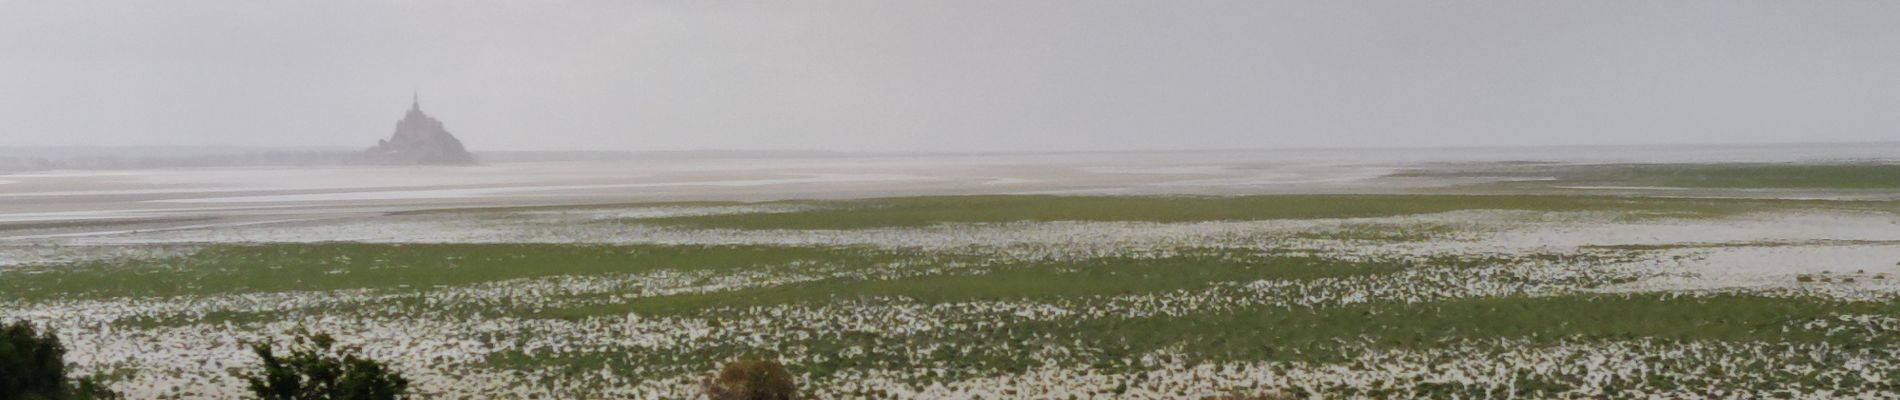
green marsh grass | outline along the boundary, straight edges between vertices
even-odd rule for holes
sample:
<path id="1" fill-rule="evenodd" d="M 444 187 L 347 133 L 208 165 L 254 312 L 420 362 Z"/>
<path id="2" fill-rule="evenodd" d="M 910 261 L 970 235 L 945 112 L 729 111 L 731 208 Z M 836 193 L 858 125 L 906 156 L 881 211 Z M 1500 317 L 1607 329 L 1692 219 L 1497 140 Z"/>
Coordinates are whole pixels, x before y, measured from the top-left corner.
<path id="1" fill-rule="evenodd" d="M 407 244 L 321 243 L 313 244 L 263 244 L 211 246 L 186 256 L 148 260 L 114 261 L 18 268 L 0 273 L 0 300 L 14 299 L 152 297 L 295 291 L 320 291 L 358 289 L 423 289 L 527 278 L 660 271 L 733 271 L 802 262 L 823 265 L 871 265 L 895 259 L 898 255 L 868 249 L 752 246 L 641 246 L 533 244 Z"/>
<path id="2" fill-rule="evenodd" d="M 1638 262 L 1651 253 L 1702 244 L 1604 246 L 1571 253 L 1429 254 L 1403 258 L 1337 257 L 1305 251 L 1184 247 L 1062 260 L 1014 258 L 981 250 L 934 251 L 867 247 L 690 245 L 271 243 L 209 246 L 177 257 L 14 267 L 0 272 L 0 305 L 83 300 L 179 298 L 186 302 L 226 295 L 304 291 L 319 300 L 333 292 L 369 291 L 386 296 L 302 309 L 220 309 L 118 319 L 112 327 L 133 330 L 231 323 L 244 330 L 265 323 L 329 316 L 387 321 L 529 321 L 522 335 L 620 335 L 629 319 L 683 321 L 711 332 L 656 350 L 609 340 L 557 336 L 575 347 L 498 346 L 466 367 L 541 373 L 585 383 L 607 370 L 635 381 L 704 374 L 706 366 L 741 356 L 799 354 L 795 371 L 817 381 L 873 369 L 941 368 L 943 372 L 907 377 L 913 385 L 1011 374 L 1052 366 L 1132 373 L 1152 371 L 1157 353 L 1179 364 L 1278 362 L 1282 365 L 1346 365 L 1362 355 L 1391 351 L 1480 358 L 1526 348 L 1640 343 L 1823 346 L 1855 354 L 1879 354 L 1900 344 L 1900 333 L 1861 325 L 1819 330 L 1807 325 L 1841 316 L 1900 316 L 1898 303 L 1756 293 L 1590 293 L 1587 288 L 1636 278 L 1615 270 L 1587 270 L 1591 266 Z M 678 229 L 852 229 L 1033 221 L 1187 222 L 1394 216 L 1466 210 L 1585 211 L 1702 219 L 1771 210 L 1866 206 L 1873 203 L 1561 196 L 1334 196 L 1145 197 L 961 196 L 786 203 L 821 205 L 807 211 L 637 219 L 602 222 L 657 225 Z M 1807 366 L 1807 372 L 1725 379 L 1710 360 L 1645 361 L 1646 372 L 1611 388 L 1698 387 L 1732 389 L 1747 385 L 1868 388 L 1826 372 L 1843 357 L 1788 360 L 1712 352 L 1708 357 Z M 430 295 L 497 282 L 544 278 L 607 278 L 680 271 L 711 277 L 751 273 L 751 282 L 708 291 L 637 293 L 609 284 L 599 291 L 443 299 Z M 1292 234 L 1289 239 L 1427 242 L 1468 228 L 1461 225 L 1375 222 Z M 875 319 L 864 329 L 815 328 L 771 314 L 772 310 L 806 311 L 841 318 L 888 318 L 878 312 L 845 315 L 886 304 L 943 309 L 919 312 L 931 329 L 888 329 Z M 1314 387 L 1326 396 L 1497 396 L 1496 387 L 1467 387 L 1445 382 L 1415 382 L 1406 387 Z M 1218 308 L 1169 303 L 1166 313 L 1152 313 L 1114 301 L 1161 299 L 1172 293 L 1260 297 Z M 1521 397 L 1563 397 L 1578 377 L 1526 373 L 1515 385 Z M 1380 295 L 1374 286 L 1421 293 L 1449 286 L 1557 287 L 1532 296 L 1509 290 L 1409 297 Z M 1065 307 L 1075 313 L 1019 316 L 1010 308 L 956 308 L 967 304 Z M 525 342 L 535 337 L 509 336 L 511 328 L 456 340 Z M 1295 296 L 1356 294 L 1366 295 L 1353 301 L 1295 302 Z M 1312 285 L 1252 289 L 1242 285 L 1262 281 Z M 1553 265 L 1578 268 L 1540 276 L 1539 268 Z M 761 324 L 771 324 L 770 332 L 730 332 Z M 1430 353 L 1447 348 L 1476 349 L 1469 354 Z"/>
<path id="3" fill-rule="evenodd" d="M 1876 351 L 1895 345 L 1900 337 L 1891 332 L 1803 329 L 1801 324 L 1842 314 L 1900 314 L 1900 305 L 1748 295 L 1584 294 L 1547 297 L 1498 297 L 1408 304 L 1383 302 L 1321 308 L 1266 307 L 1165 317 L 1070 319 L 1025 322 L 981 328 L 932 331 L 914 335 L 810 332 L 806 339 L 780 341 L 768 349 L 728 344 L 701 347 L 685 352 L 647 352 L 634 350 L 574 354 L 511 352 L 492 355 L 490 365 L 513 369 L 556 368 L 582 374 L 603 368 L 650 373 L 657 376 L 691 370 L 701 364 L 776 349 L 827 356 L 799 368 L 821 379 L 842 370 L 873 369 L 943 368 L 951 372 L 939 378 L 953 380 L 1020 372 L 1046 365 L 1089 365 L 1103 372 L 1136 372 L 1148 367 L 1141 357 L 1165 351 L 1187 364 L 1264 361 L 1338 363 L 1372 351 L 1422 351 L 1453 346 L 1488 343 L 1512 347 L 1640 341 L 1766 343 L 1790 345 L 1825 344 L 1848 351 Z M 1022 357 L 1043 348 L 1066 348 L 1074 351 L 1061 358 Z"/>
<path id="4" fill-rule="evenodd" d="M 1716 217 L 1766 209 L 1786 202 L 1743 200 L 1618 197 L 1601 196 L 1463 195 L 1288 195 L 1216 197 L 1185 196 L 956 196 L 897 198 L 809 203 L 826 206 L 816 210 L 783 213 L 715 215 L 630 219 L 629 223 L 698 228 L 756 229 L 851 229 L 925 226 L 943 223 L 983 223 L 1059 221 L 1181 222 L 1383 217 L 1469 210 L 1572 211 L 1600 211 L 1690 217 Z"/>
<path id="5" fill-rule="evenodd" d="M 1900 189 L 1900 164 L 1786 164 L 1764 163 L 1717 163 L 1713 164 L 1601 164 L 1579 165 L 1499 165 L 1465 169 L 1411 171 L 1397 175 L 1408 177 L 1528 178 L 1544 178 L 1553 180 L 1504 183 L 1508 186 L 1584 186 L 1663 187 L 1720 189 Z"/>

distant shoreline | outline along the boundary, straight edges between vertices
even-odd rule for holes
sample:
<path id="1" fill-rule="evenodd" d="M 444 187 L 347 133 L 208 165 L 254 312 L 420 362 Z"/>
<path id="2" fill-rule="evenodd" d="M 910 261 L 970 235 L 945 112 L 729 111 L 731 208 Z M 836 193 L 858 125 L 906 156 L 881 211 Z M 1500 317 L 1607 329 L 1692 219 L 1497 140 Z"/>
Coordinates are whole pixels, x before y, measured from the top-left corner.
<path id="1" fill-rule="evenodd" d="M 1428 155 L 1432 154 L 1509 156 L 1528 161 L 1548 161 L 1576 154 L 1652 154 L 1659 158 L 1675 153 L 1715 153 L 1763 151 L 1783 154 L 1803 150 L 1840 150 L 1846 153 L 1862 153 L 1858 157 L 1800 159 L 1804 161 L 1827 160 L 1869 162 L 1900 160 L 1900 142 L 1809 142 L 1803 143 L 1718 144 L 1502 146 L 1494 147 L 1369 147 L 1056 151 L 865 151 L 779 150 L 715 150 L 567 151 L 549 150 L 519 151 L 472 151 L 481 161 L 497 163 L 532 162 L 722 159 L 819 159 L 917 157 L 1053 157 L 1124 154 L 1264 154 L 1331 155 L 1341 157 L 1341 162 L 1364 161 L 1350 158 L 1356 155 Z M 364 149 L 341 147 L 146 146 L 0 146 L 0 174 L 26 171 L 287 166 L 346 166 L 359 159 Z"/>

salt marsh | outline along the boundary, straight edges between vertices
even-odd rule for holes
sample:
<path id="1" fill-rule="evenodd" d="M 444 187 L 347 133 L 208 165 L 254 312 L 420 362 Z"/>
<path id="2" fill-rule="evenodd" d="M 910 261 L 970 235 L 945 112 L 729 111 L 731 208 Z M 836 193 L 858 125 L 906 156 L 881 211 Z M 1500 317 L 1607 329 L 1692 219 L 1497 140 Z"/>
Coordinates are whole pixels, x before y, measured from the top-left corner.
<path id="1" fill-rule="evenodd" d="M 405 372 L 420 394 L 451 398 L 689 398 L 719 362 L 746 355 L 779 359 L 819 398 L 1191 398 L 1274 393 L 1325 398 L 1457 397 L 1470 398 L 1885 398 L 1899 395 L 1900 204 L 1886 188 L 1838 167 L 1784 169 L 1752 184 L 1709 163 L 1673 168 L 1722 178 L 1692 192 L 1587 194 L 1556 186 L 1624 179 L 1630 188 L 1656 184 L 1652 168 L 1538 170 L 1557 181 L 1531 181 L 1516 164 L 1435 166 L 1394 161 L 1372 166 L 1275 170 L 1160 162 L 993 173 L 976 166 L 957 173 L 872 173 L 863 179 L 781 177 L 752 186 L 698 185 L 699 192 L 652 197 L 614 195 L 633 186 L 595 186 L 589 194 L 555 196 L 577 205 L 467 197 L 571 190 L 479 189 L 390 203 L 304 198 L 297 203 L 178 207 L 179 198 L 268 203 L 294 196 L 330 196 L 328 190 L 125 193 L 85 201 L 121 204 L 110 218 L 53 218 L 0 226 L 0 320 L 23 319 L 55 327 L 77 368 L 136 398 L 235 398 L 244 391 L 230 371 L 255 363 L 244 343 L 283 339 L 297 327 L 326 331 Z M 1022 194 L 1082 181 L 1074 188 L 1125 193 L 1084 196 Z M 42 200 L 16 200 L 47 213 L 76 212 Z M 383 179 L 364 191 L 385 194 L 402 185 Z M 7 187 L 51 187 L 28 175 Z"/>

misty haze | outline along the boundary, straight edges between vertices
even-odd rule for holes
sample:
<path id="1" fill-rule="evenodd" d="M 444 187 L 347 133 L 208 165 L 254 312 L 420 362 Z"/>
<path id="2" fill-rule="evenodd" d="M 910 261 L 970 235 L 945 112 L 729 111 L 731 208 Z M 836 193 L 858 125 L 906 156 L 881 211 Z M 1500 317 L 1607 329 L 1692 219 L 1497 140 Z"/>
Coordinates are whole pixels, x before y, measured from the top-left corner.
<path id="1" fill-rule="evenodd" d="M 0 399 L 775 399 L 1900 398 L 1900 2 L 880 1 L 754 2 L 53 2 L 0 4 Z"/>

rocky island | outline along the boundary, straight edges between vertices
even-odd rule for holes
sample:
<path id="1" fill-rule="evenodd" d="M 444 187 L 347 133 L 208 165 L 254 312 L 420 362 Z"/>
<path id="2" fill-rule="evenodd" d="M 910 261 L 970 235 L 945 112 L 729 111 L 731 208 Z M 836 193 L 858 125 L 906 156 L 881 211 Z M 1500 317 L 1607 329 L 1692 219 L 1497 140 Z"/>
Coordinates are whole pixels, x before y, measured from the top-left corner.
<path id="1" fill-rule="evenodd" d="M 395 132 L 390 139 L 383 140 L 365 152 L 364 162 L 376 164 L 411 165 L 476 165 L 476 160 L 464 147 L 462 143 L 445 129 L 441 121 L 422 112 L 419 105 L 419 98 L 415 98 L 403 119 L 397 122 Z"/>

